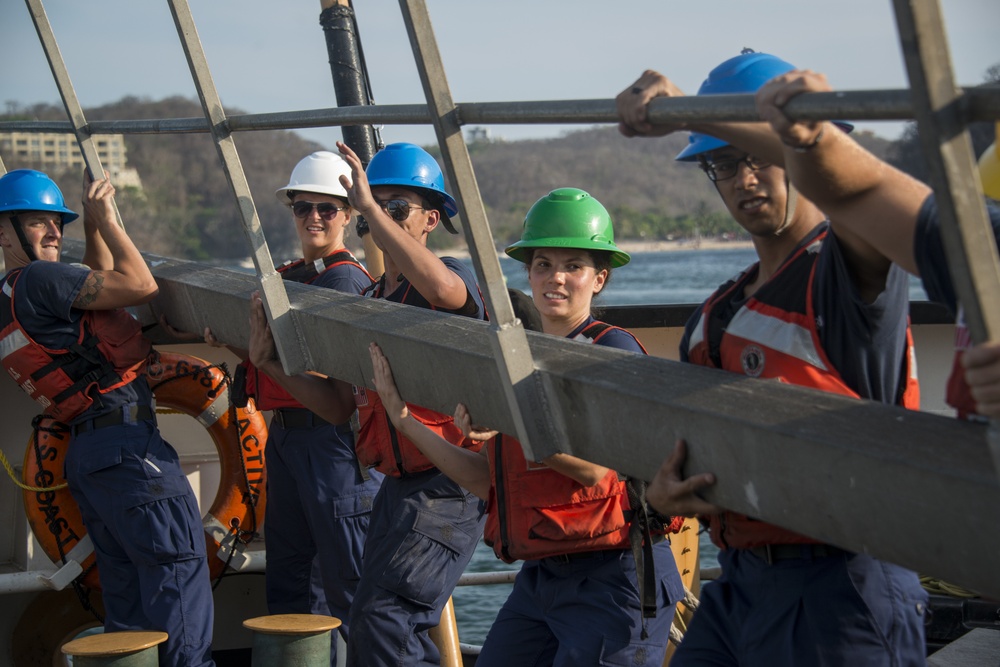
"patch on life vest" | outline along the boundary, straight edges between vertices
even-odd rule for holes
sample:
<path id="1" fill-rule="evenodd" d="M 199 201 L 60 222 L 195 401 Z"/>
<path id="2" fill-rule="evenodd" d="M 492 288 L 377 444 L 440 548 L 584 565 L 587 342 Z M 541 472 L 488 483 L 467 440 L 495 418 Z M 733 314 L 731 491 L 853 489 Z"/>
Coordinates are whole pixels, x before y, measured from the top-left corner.
<path id="1" fill-rule="evenodd" d="M 743 350 L 741 354 L 741 363 L 745 374 L 751 377 L 759 377 L 763 370 L 765 362 L 765 356 L 763 350 L 755 345 L 748 345 Z"/>
<path id="2" fill-rule="evenodd" d="M 369 404 L 367 395 L 365 387 L 359 387 L 355 385 L 353 387 L 355 402 L 356 406 L 360 407 L 362 406 L 366 406 Z"/>

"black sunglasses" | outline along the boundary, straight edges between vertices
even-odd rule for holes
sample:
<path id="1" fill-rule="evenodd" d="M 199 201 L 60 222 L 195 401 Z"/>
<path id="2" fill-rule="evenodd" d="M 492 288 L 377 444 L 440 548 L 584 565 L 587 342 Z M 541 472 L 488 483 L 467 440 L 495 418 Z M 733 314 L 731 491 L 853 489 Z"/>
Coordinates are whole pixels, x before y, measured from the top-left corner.
<path id="1" fill-rule="evenodd" d="M 726 159 L 714 161 L 704 160 L 702 163 L 702 168 L 711 181 L 716 182 L 727 180 L 734 177 L 737 173 L 740 164 L 745 163 L 751 171 L 757 171 L 771 166 L 770 162 L 749 154 L 740 158 Z"/>
<path id="2" fill-rule="evenodd" d="M 395 222 L 402 222 L 408 219 L 411 209 L 424 210 L 429 210 L 423 207 L 417 206 L 405 200 L 399 199 L 392 199 L 394 200 L 378 201 L 376 202 Z"/>
<path id="3" fill-rule="evenodd" d="M 291 206 L 294 216 L 299 219 L 307 219 L 314 207 L 322 220 L 329 221 L 336 217 L 339 212 L 344 210 L 348 207 L 343 206 L 339 206 L 326 202 L 316 203 L 305 201 L 296 201 Z"/>

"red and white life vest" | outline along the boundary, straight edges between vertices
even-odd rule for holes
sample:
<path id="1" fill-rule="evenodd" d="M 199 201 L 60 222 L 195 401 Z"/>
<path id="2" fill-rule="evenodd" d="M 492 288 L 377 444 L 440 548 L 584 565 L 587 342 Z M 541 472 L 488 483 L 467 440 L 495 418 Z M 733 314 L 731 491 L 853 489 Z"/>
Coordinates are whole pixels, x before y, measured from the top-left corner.
<path id="1" fill-rule="evenodd" d="M 67 349 L 52 349 L 37 343 L 17 320 L 14 307 L 17 282 L 22 272 L 21 268 L 12 270 L 4 277 L 0 302 L 0 362 L 21 388 L 41 405 L 46 415 L 67 423 L 93 405 L 95 396 L 128 384 L 140 375 L 152 351 L 151 344 L 142 334 L 141 325 L 124 309 L 83 311 L 77 341 Z"/>
<path id="2" fill-rule="evenodd" d="M 813 286 L 820 247 L 828 232 L 824 231 L 789 257 L 768 282 L 757 290 L 724 326 L 713 325 L 713 320 L 728 304 L 737 290 L 743 290 L 754 272 L 748 270 L 719 289 L 706 303 L 689 341 L 688 354 L 689 362 L 755 377 L 774 379 L 796 385 L 815 388 L 841 395 L 860 398 L 845 382 L 826 354 L 820 341 L 813 299 Z M 769 544 L 813 543 L 813 539 L 737 513 L 725 512 L 710 518 L 710 535 L 719 548 L 745 548 Z M 911 331 L 907 326 L 907 341 L 901 391 L 896 403 L 910 409 L 919 409 L 919 390 Z"/>
<path id="3" fill-rule="evenodd" d="M 254 397 L 258 410 L 270 410 L 278 408 L 303 408 L 303 405 L 289 394 L 266 374 L 262 373 L 247 360 L 240 364 L 246 367 L 245 378 L 245 395 Z M 369 279 L 374 280 L 349 250 L 343 249 L 310 263 L 302 259 L 287 262 L 276 269 L 283 279 L 310 285 L 321 275 L 337 266 L 349 264 L 361 269 Z"/>

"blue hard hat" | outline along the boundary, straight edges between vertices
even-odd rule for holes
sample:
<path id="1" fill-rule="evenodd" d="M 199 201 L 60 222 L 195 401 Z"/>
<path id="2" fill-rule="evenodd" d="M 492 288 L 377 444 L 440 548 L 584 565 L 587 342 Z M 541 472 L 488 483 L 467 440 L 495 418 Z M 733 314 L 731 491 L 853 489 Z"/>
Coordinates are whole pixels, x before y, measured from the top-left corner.
<path id="1" fill-rule="evenodd" d="M 745 49 L 740 55 L 729 59 L 714 68 L 698 90 L 697 96 L 707 95 L 753 93 L 774 77 L 795 69 L 793 65 L 775 56 Z M 675 161 L 695 161 L 699 155 L 730 145 L 726 142 L 708 135 L 692 132 L 689 136 L 689 144 L 676 156 Z"/>
<path id="2" fill-rule="evenodd" d="M 370 186 L 395 185 L 419 191 L 429 191 L 440 196 L 445 213 L 449 216 L 455 216 L 458 212 L 457 204 L 453 197 L 445 191 L 443 174 L 436 160 L 426 151 L 415 144 L 401 142 L 388 145 L 374 156 L 365 170 Z"/>
<path id="3" fill-rule="evenodd" d="M 19 169 L 10 172 L 0 178 L 0 212 L 13 211 L 48 211 L 61 213 L 63 224 L 71 222 L 80 216 L 66 207 L 62 193 L 54 181 L 42 172 L 29 169 Z"/>

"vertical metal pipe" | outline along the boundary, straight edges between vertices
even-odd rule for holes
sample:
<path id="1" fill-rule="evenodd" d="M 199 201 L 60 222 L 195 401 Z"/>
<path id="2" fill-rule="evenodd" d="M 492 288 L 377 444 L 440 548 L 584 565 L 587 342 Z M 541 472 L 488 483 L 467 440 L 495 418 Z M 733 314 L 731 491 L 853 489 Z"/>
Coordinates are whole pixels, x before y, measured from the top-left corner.
<path id="1" fill-rule="evenodd" d="M 462 667 L 463 660 L 460 647 L 457 624 L 454 608 L 453 598 L 449 597 L 448 601 L 442 610 L 439 625 L 429 630 L 429 636 L 439 650 L 441 667 Z"/>
<path id="2" fill-rule="evenodd" d="M 359 40 L 355 27 L 354 12 L 348 0 L 321 0 L 320 24 L 324 32 L 337 103 L 337 107 L 356 106 L 367 106 L 369 102 L 359 50 Z M 343 141 L 354 150 L 366 166 L 377 150 L 373 129 L 370 125 L 342 126 Z"/>
<path id="3" fill-rule="evenodd" d="M 371 102 L 361 55 L 360 39 L 356 29 L 355 15 L 349 0 L 321 0 L 320 24 L 324 32 L 337 103 L 337 107 L 366 106 Z M 343 141 L 357 153 L 365 167 L 379 148 L 372 125 L 341 126 Z M 363 217 L 359 216 L 358 229 L 365 247 L 365 262 L 370 273 L 378 278 L 385 270 L 381 252 L 375 245 Z"/>

